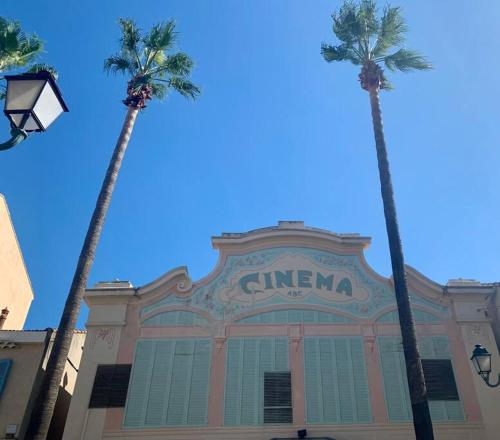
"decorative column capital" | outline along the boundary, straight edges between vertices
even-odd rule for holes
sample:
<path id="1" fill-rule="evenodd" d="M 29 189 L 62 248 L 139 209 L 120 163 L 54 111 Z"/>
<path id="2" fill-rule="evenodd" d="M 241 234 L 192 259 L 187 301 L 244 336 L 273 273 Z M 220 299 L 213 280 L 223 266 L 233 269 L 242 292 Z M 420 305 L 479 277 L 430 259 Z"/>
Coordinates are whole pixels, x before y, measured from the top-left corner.
<path id="1" fill-rule="evenodd" d="M 223 347 L 224 349 L 224 345 L 227 339 L 227 337 L 220 337 L 214 337 L 215 347 L 219 352 Z"/>

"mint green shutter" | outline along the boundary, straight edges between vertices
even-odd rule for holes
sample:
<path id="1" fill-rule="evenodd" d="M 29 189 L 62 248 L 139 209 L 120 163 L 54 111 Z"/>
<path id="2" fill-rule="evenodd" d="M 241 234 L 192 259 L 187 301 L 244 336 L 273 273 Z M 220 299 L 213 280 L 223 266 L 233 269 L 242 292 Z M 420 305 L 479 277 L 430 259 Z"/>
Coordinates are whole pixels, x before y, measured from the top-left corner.
<path id="1" fill-rule="evenodd" d="M 379 337 L 378 341 L 382 373 L 384 382 L 385 398 L 387 407 L 388 415 L 390 421 L 406 421 L 411 420 L 411 406 L 407 389 L 408 389 L 402 347 L 399 337 Z"/>
<path id="2" fill-rule="evenodd" d="M 378 339 L 387 408 L 390 421 L 404 421 L 412 419 L 411 408 L 402 343 L 400 337 L 379 337 Z M 446 336 L 429 336 L 418 339 L 419 351 L 422 359 L 450 359 L 448 340 Z M 442 401 L 430 400 L 429 407 L 432 421 L 455 421 L 464 420 L 463 408 L 460 401 Z"/>
<path id="3" fill-rule="evenodd" d="M 431 416 L 434 421 L 459 421 L 464 420 L 463 408 L 460 401 L 454 400 L 456 401 L 429 401 L 429 405 Z M 451 359 L 451 355 L 449 349 L 448 338 L 444 336 L 421 337 L 422 345 L 425 345 L 427 350 L 426 355 L 422 355 L 422 358 L 436 359 Z"/>
<path id="4" fill-rule="evenodd" d="M 343 422 L 352 423 L 354 419 L 353 408 L 353 402 L 354 396 L 351 388 L 352 382 L 350 375 L 351 371 L 350 369 L 349 354 L 347 342 L 345 339 L 336 338 L 335 343 L 335 349 L 337 369 L 337 376 L 339 383 L 339 397 L 341 405 L 340 408 L 340 418 Z"/>
<path id="5" fill-rule="evenodd" d="M 241 390 L 243 367 L 242 357 L 243 355 L 243 339 L 229 339 L 227 343 L 227 353 L 225 375 L 225 415 L 224 419 L 226 425 L 239 425 L 241 421 L 240 419 L 241 411 Z"/>
<path id="6" fill-rule="evenodd" d="M 164 417 L 168 400 L 172 370 L 173 352 L 174 342 L 170 340 L 156 342 L 155 358 L 152 371 L 150 391 L 149 396 L 144 425 L 149 426 L 161 426 L 165 424 Z"/>
<path id="7" fill-rule="evenodd" d="M 169 425 L 202 425 L 207 423 L 208 395 L 211 355 L 211 340 L 205 339 L 164 339 L 160 340 L 144 340 L 138 341 L 130 382 L 125 413 L 124 427 L 159 427 Z"/>
<path id="8" fill-rule="evenodd" d="M 342 423 L 371 423 L 371 413 L 367 378 L 362 339 L 358 337 L 311 337 L 304 339 L 304 360 L 306 417 L 307 423 L 335 424 Z"/>
<path id="9" fill-rule="evenodd" d="M 251 425 L 258 425 L 263 423 L 264 385 L 264 372 L 283 371 L 289 370 L 288 357 L 288 338 L 281 338 L 265 337 L 261 338 L 230 338 L 227 345 L 224 419 L 224 424 L 228 426 Z"/>
<path id="10" fill-rule="evenodd" d="M 329 338 L 322 338 L 315 341 L 320 361 L 320 366 L 319 383 L 317 380 L 318 391 L 321 396 L 323 417 L 319 420 L 327 423 L 338 423 L 340 416 L 340 409 L 338 404 L 339 390 L 337 364 L 335 360 L 334 342 Z"/>
<path id="11" fill-rule="evenodd" d="M 207 423 L 207 407 L 210 376 L 210 368 L 206 368 L 211 364 L 211 340 L 197 340 L 195 344 L 192 368 L 189 406 L 187 422 L 188 425 L 202 425 Z"/>
<path id="12" fill-rule="evenodd" d="M 263 379 L 264 371 L 275 371 L 274 364 L 275 366 L 274 339 L 270 338 L 266 338 L 258 340 L 259 350 L 259 367 L 257 371 L 259 373 L 255 376 L 254 380 L 258 388 L 258 410 L 255 418 L 253 424 L 263 424 Z M 248 397 L 242 394 L 241 398 L 243 401 Z M 250 339 L 245 339 L 245 347 L 249 340 Z M 246 369 L 245 363 L 243 366 L 244 370 Z"/>
<path id="13" fill-rule="evenodd" d="M 135 357 L 132 369 L 125 412 L 125 420 L 124 425 L 127 427 L 138 427 L 143 425 L 145 412 L 147 405 L 152 366 L 154 359 L 155 342 L 151 340 L 146 340 L 137 342 Z"/>
<path id="14" fill-rule="evenodd" d="M 317 346 L 320 342 L 316 339 L 310 338 L 304 338 L 304 345 L 305 390 L 306 406 L 306 419 L 308 423 L 318 423 L 322 422 L 324 418 L 323 414 L 322 385 L 322 376 L 320 368 L 320 351 Z M 326 388 L 327 396 L 333 396 L 332 386 L 331 381 L 326 380 Z M 328 362 L 326 367 L 328 369 Z"/>
<path id="15" fill-rule="evenodd" d="M 184 424 L 187 417 L 188 395 L 190 388 L 193 354 L 193 340 L 177 340 L 175 347 L 175 351 L 174 362 L 172 370 L 172 379 L 166 425 L 179 425 Z"/>
<path id="16" fill-rule="evenodd" d="M 240 424 L 245 425 L 252 425 L 258 422 L 260 404 L 259 397 L 260 399 L 259 387 L 260 389 L 259 373 L 258 340 L 254 339 L 243 340 L 243 360 L 241 394 L 241 420 Z"/>
<path id="17" fill-rule="evenodd" d="M 362 423 L 367 423 L 371 422 L 371 415 L 370 400 L 365 359 L 363 342 L 361 338 L 350 338 L 350 356 L 352 364 L 352 380 L 354 389 L 356 421 Z"/>

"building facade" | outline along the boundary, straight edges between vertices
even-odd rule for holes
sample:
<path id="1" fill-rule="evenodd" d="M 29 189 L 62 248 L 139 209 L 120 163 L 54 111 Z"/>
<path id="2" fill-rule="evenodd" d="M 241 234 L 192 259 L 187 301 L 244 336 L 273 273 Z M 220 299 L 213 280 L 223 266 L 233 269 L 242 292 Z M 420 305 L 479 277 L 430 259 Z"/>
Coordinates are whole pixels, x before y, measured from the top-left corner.
<path id="1" fill-rule="evenodd" d="M 41 384 L 55 336 L 54 329 L 32 330 L 22 330 L 33 298 L 31 285 L 5 199 L 0 193 L 0 438 L 25 439 L 25 432 Z M 48 438 L 52 440 L 59 440 L 62 435 L 75 383 L 85 338 L 85 332 L 75 331 L 69 355 L 61 383 Z"/>
<path id="2" fill-rule="evenodd" d="M 51 329 L 44 330 L 0 330 L 0 439 L 6 438 L 25 439 L 25 433 L 42 381 L 55 336 L 55 331 Z M 61 439 L 75 384 L 85 338 L 85 332 L 75 331 L 60 387 L 52 420 L 49 431 L 48 439 L 53 440 Z"/>
<path id="3" fill-rule="evenodd" d="M 149 284 L 136 289 L 127 282 L 100 283 L 86 292 L 85 299 L 90 309 L 84 352 L 63 439 L 227 439 L 264 440 L 296 437 L 296 431 L 306 428 L 310 437 L 383 440 L 412 438 L 411 414 L 396 306 L 391 280 L 373 272 L 362 254 L 371 239 L 354 234 L 338 234 L 306 227 L 300 222 L 280 222 L 278 226 L 244 233 L 224 234 L 211 240 L 221 254 L 215 268 L 207 277 L 192 283 L 184 266 L 173 270 Z M 493 365 L 500 365 L 495 335 L 498 310 L 499 285 L 457 280 L 441 286 L 407 266 L 408 283 L 437 439 L 495 440 L 500 432 L 499 391 L 487 387 L 473 371 L 469 358 L 474 344 L 481 343 L 493 353 Z"/>

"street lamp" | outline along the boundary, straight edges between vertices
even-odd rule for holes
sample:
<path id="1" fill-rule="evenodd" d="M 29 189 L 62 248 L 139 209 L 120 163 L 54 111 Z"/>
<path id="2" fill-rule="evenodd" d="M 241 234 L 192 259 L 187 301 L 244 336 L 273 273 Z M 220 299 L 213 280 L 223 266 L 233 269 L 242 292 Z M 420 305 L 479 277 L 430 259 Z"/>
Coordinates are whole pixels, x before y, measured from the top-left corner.
<path id="1" fill-rule="evenodd" d="M 482 378 L 488 386 L 493 388 L 500 385 L 500 373 L 498 376 L 498 382 L 495 384 L 491 384 L 489 381 L 489 376 L 491 372 L 491 353 L 489 353 L 487 349 L 478 344 L 476 344 L 474 349 L 472 353 L 472 357 L 470 359 L 475 367 L 476 371 Z"/>
<path id="2" fill-rule="evenodd" d="M 62 113 L 69 111 L 52 74 L 46 71 L 41 71 L 36 73 L 27 73 L 19 75 L 6 75 L 7 87 L 4 112 L 11 124 L 11 139 L 0 145 L 0 151 L 11 148 L 27 138 L 28 133 L 45 131 L 52 122 Z"/>

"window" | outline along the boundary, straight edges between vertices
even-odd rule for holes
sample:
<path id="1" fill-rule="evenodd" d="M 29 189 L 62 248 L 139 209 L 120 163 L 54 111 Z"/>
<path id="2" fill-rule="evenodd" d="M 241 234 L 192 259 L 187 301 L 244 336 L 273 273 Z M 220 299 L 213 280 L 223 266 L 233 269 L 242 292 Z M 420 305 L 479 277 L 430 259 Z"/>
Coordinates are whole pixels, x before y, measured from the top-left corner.
<path id="1" fill-rule="evenodd" d="M 0 396 L 1 396 L 9 373 L 12 362 L 12 360 L 10 359 L 4 359 L 0 360 Z"/>
<path id="2" fill-rule="evenodd" d="M 304 337 L 304 373 L 306 424 L 331 424 L 370 423 L 372 419 L 371 414 L 369 392 L 363 344 L 362 338 L 357 336 L 347 337 L 338 336 L 334 337 Z"/>
<path id="3" fill-rule="evenodd" d="M 259 338 L 229 338 L 227 345 L 224 421 L 225 426 L 263 425 L 269 423 L 287 423 L 283 421 L 271 421 L 278 417 L 272 415 L 280 412 L 278 407 L 283 403 L 272 398 L 272 387 L 282 387 L 276 382 L 271 386 L 272 381 L 268 383 L 268 394 L 266 399 L 265 392 L 265 376 L 274 373 L 289 374 L 289 366 L 288 339 L 283 337 L 263 337 Z M 291 403 L 287 403 L 282 406 L 291 406 Z M 287 402 L 292 402 L 290 397 Z"/>
<path id="4" fill-rule="evenodd" d="M 98 365 L 89 404 L 89 408 L 125 407 L 125 403 L 130 375 L 131 368 L 131 364 L 123 364 L 119 365 Z"/>
<path id="5" fill-rule="evenodd" d="M 423 359 L 422 364 L 427 388 L 428 398 L 430 400 L 450 401 L 459 400 L 459 398 L 452 367 L 451 360 L 445 359 Z"/>
<path id="6" fill-rule="evenodd" d="M 264 423 L 274 424 L 281 423 L 292 423 L 292 404 L 291 381 L 291 372 L 264 372 Z"/>
<path id="7" fill-rule="evenodd" d="M 124 424 L 125 428 L 157 427 L 189 425 L 194 426 L 205 425 L 207 422 L 212 340 L 207 339 L 149 339 L 138 341 L 135 356 L 125 411 Z"/>
<path id="8" fill-rule="evenodd" d="M 433 421 L 461 421 L 465 419 L 462 405 L 459 399 L 455 383 L 447 336 L 426 336 L 419 338 L 418 343 L 428 392 L 430 413 Z M 378 344 L 381 365 L 384 382 L 385 396 L 389 421 L 412 421 L 411 405 L 406 375 L 406 370 L 401 337 L 382 336 L 378 338 Z"/>

